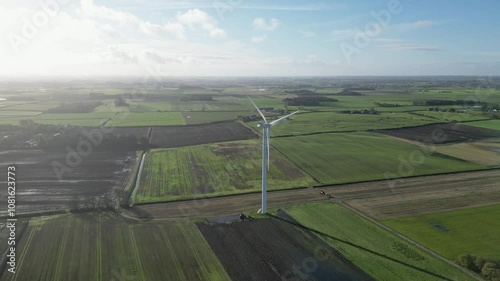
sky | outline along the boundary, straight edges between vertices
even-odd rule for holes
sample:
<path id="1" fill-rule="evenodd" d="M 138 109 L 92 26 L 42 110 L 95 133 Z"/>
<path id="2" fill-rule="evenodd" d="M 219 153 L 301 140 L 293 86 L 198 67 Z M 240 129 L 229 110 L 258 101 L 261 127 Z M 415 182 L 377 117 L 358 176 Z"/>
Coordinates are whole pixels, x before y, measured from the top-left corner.
<path id="1" fill-rule="evenodd" d="M 311 76 L 456 75 L 500 75 L 500 1 L 430 0 L 285 1 L 243 0 L 171 1 L 163 0 L 18 0 L 0 2 L 0 75 L 5 76 L 140 76 L 144 75 L 165 76 Z"/>

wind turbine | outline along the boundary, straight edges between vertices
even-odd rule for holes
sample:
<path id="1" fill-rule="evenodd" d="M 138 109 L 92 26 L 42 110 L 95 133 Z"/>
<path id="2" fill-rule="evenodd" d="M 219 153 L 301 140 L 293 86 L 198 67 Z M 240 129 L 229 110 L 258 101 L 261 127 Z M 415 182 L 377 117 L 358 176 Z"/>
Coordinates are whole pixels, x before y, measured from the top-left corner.
<path id="1" fill-rule="evenodd" d="M 264 123 L 259 122 L 258 127 L 262 129 L 263 132 L 262 137 L 262 205 L 261 210 L 262 214 L 266 214 L 267 210 L 267 171 L 269 168 L 269 153 L 270 127 L 275 125 L 280 122 L 295 114 L 300 111 L 296 111 L 292 113 L 275 120 L 271 122 L 268 122 L 264 115 L 254 102 L 248 97 L 251 102 L 258 112 L 263 119 Z"/>

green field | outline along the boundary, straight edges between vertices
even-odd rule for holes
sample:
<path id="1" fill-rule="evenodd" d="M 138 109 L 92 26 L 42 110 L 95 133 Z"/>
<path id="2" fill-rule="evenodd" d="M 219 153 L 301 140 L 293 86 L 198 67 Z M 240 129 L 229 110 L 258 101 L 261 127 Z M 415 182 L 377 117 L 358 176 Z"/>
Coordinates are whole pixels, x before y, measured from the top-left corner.
<path id="1" fill-rule="evenodd" d="M 421 157 L 415 156 L 414 164 L 408 164 L 409 168 L 400 163 L 408 163 L 411 155 L 422 155 L 420 147 L 377 134 L 367 133 L 333 133 L 314 135 L 271 139 L 271 144 L 314 178 L 324 184 L 341 183 L 385 179 L 387 173 L 392 178 L 398 177 L 481 169 L 482 166 L 448 157 L 444 157 L 438 154 Z"/>
<path id="2" fill-rule="evenodd" d="M 494 167 L 500 165 L 500 142 L 499 141 L 495 142 L 474 142 L 462 143 L 443 145 L 436 146 L 436 152 L 479 164 L 479 165 L 490 166 Z"/>
<path id="3" fill-rule="evenodd" d="M 261 190 L 261 145 L 259 140 L 252 140 L 177 148 L 153 150 L 147 153 L 139 185 L 134 198 L 134 202 L 144 202 L 165 201 L 181 199 L 191 199 L 197 197 L 242 193 Z M 315 182 L 290 161 L 283 157 L 275 150 L 271 148 L 271 163 L 268 175 L 268 189 L 273 190 L 307 186 Z"/>
<path id="4" fill-rule="evenodd" d="M 90 213 L 79 215 L 65 215 L 53 218 L 39 218 L 32 219 L 17 246 L 17 265 L 16 274 L 5 272 L 0 280 L 45 280 L 49 281 L 86 280 L 106 281 L 111 280 L 186 280 L 230 280 L 226 272 L 194 223 L 187 221 L 172 221 L 160 223 L 148 223 L 136 224 L 127 222 L 116 216 L 99 213 Z"/>
<path id="5" fill-rule="evenodd" d="M 182 113 L 187 124 L 198 124 L 216 122 L 220 121 L 233 120 L 237 120 L 239 115 L 246 116 L 254 114 L 253 112 L 249 111 L 231 111 L 225 112 L 221 111 L 217 112 L 211 111 L 202 112 L 196 111 L 198 112 L 192 111 L 194 112 L 184 112 Z"/>
<path id="6" fill-rule="evenodd" d="M 465 125 L 473 126 L 490 129 L 499 130 L 500 130 L 500 120 L 489 120 L 487 121 L 470 122 Z"/>
<path id="7" fill-rule="evenodd" d="M 454 112 L 446 112 L 426 111 L 416 111 L 411 114 L 419 115 L 423 115 L 426 117 L 434 119 L 438 122 L 450 122 L 454 121 L 459 122 L 467 121 L 482 120 L 486 119 L 487 117 L 481 115 L 481 111 L 472 111 L 460 113 Z"/>
<path id="8" fill-rule="evenodd" d="M 378 280 L 442 280 L 446 278 L 450 280 L 474 280 L 467 275 L 445 263 L 427 254 L 414 246 L 346 209 L 336 204 L 323 202 L 325 203 L 314 203 L 292 206 L 285 209 L 298 223 L 313 230 L 323 239 L 366 272 Z"/>
<path id="9" fill-rule="evenodd" d="M 112 117 L 110 121 L 107 125 L 116 126 L 152 126 L 175 125 L 185 125 L 184 118 L 180 112 L 149 112 L 145 113 L 127 112 L 120 112 Z"/>
<path id="10" fill-rule="evenodd" d="M 418 116 L 407 113 L 383 113 L 375 115 L 367 114 L 341 114 L 330 112 L 317 112 L 313 113 L 308 113 L 293 115 L 288 122 L 282 122 L 277 126 L 273 127 L 271 132 L 272 136 L 296 135 L 320 132 L 331 132 L 356 131 L 396 128 L 429 124 L 439 122 L 434 119 L 427 117 Z M 251 126 L 256 126 L 258 122 L 251 122 Z"/>
<path id="11" fill-rule="evenodd" d="M 435 251 L 451 260 L 457 260 L 458 256 L 466 253 L 500 260 L 500 205 L 488 206 L 424 215 L 384 221 L 385 224 L 416 241 Z"/>

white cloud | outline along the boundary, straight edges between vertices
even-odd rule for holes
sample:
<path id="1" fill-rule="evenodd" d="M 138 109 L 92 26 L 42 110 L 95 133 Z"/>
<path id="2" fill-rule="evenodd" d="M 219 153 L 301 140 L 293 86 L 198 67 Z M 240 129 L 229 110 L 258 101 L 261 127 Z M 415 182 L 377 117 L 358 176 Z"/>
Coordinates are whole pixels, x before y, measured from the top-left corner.
<path id="1" fill-rule="evenodd" d="M 352 28 L 352 29 L 332 30 L 331 33 L 333 37 L 334 40 L 352 40 L 355 36 L 363 34 L 363 33 L 364 32 L 357 28 Z"/>
<path id="2" fill-rule="evenodd" d="M 307 38 L 315 37 L 316 35 L 316 33 L 311 31 L 305 30 L 298 30 L 297 32 L 304 37 Z"/>
<path id="3" fill-rule="evenodd" d="M 382 47 L 389 50 L 400 51 L 439 51 L 440 49 L 439 47 L 431 45 L 410 44 L 389 44 L 387 45 L 381 45 L 381 47 Z"/>
<path id="4" fill-rule="evenodd" d="M 260 43 L 266 40 L 267 40 L 267 36 L 268 35 L 264 34 L 260 36 L 254 36 L 251 38 L 251 42 L 254 43 Z"/>
<path id="5" fill-rule="evenodd" d="M 446 22 L 446 21 L 421 20 L 420 20 L 417 20 L 419 21 L 403 23 L 395 24 L 388 26 L 388 29 L 393 31 L 404 32 L 415 30 L 428 28 L 436 26 Z"/>
<path id="6" fill-rule="evenodd" d="M 428 20 L 425 20 L 421 21 L 417 21 L 413 23 L 414 26 L 418 28 L 423 28 L 430 27 L 436 25 L 436 22 Z"/>
<path id="7" fill-rule="evenodd" d="M 186 12 L 177 14 L 177 19 L 179 23 L 189 26 L 192 28 L 197 26 L 208 32 L 211 37 L 225 37 L 226 33 L 223 29 L 219 28 L 217 21 L 205 12 L 198 9 L 191 9 Z"/>
<path id="8" fill-rule="evenodd" d="M 252 25 L 255 30 L 266 31 L 274 31 L 280 25 L 280 21 L 277 19 L 273 18 L 268 21 L 267 22 L 264 18 L 258 17 L 260 18 L 255 18 L 252 23 Z"/>

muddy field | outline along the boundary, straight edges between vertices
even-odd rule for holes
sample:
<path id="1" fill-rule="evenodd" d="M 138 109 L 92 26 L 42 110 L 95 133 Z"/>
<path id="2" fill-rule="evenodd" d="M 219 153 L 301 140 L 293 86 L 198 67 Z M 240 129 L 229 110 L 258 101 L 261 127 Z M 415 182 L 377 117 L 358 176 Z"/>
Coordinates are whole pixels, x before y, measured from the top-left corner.
<path id="1" fill-rule="evenodd" d="M 226 270 L 232 280 L 372 280 L 372 278 L 311 232 L 279 219 L 273 218 L 227 224 L 213 224 L 199 223 L 198 227 Z"/>
<path id="2" fill-rule="evenodd" d="M 167 148 L 203 144 L 227 141 L 252 139 L 257 137 L 250 129 L 236 122 L 222 122 L 213 124 L 197 125 L 179 126 L 157 127 L 153 127 L 150 142 L 154 146 Z"/>
<path id="3" fill-rule="evenodd" d="M 84 208 L 107 204 L 116 199 L 113 190 L 118 194 L 122 189 L 132 167 L 136 156 L 136 152 L 94 152 L 85 157 L 81 157 L 78 165 L 76 158 L 71 158 L 70 162 L 66 162 L 67 153 L 59 152 L 46 152 L 38 150 L 6 151 L 0 152 L 0 169 L 1 173 L 0 184 L 6 187 L 7 175 L 7 167 L 13 164 L 16 168 L 16 211 L 21 212 L 45 211 L 72 208 Z M 0 209 L 3 214 L 6 210 L 6 202 L 7 188 L 1 192 Z M 128 156 L 131 160 L 126 162 Z"/>
<path id="4" fill-rule="evenodd" d="M 379 130 L 373 131 L 380 133 L 399 138 L 430 144 L 439 144 L 455 142 L 471 141 L 475 141 L 487 138 L 496 137 L 500 137 L 500 131 L 464 125 L 465 124 L 453 123 L 446 124 L 436 124 L 416 127 L 399 129 Z"/>

